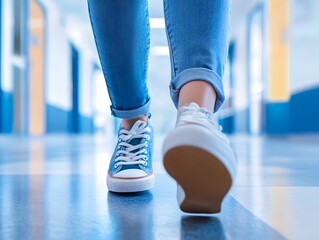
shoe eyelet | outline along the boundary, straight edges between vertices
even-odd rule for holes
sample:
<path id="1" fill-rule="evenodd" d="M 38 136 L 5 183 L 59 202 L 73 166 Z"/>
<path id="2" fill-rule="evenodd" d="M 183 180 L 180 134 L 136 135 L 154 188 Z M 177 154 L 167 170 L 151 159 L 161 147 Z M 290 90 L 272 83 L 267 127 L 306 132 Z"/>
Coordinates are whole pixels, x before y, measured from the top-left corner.
<path id="1" fill-rule="evenodd" d="M 115 170 L 118 166 L 116 163 L 114 166 Z"/>
<path id="2" fill-rule="evenodd" d="M 146 137 L 146 140 L 150 140 L 150 136 L 148 134 Z"/>
<path id="3" fill-rule="evenodd" d="M 146 162 L 145 161 L 143 165 L 146 166 L 149 164 Z"/>

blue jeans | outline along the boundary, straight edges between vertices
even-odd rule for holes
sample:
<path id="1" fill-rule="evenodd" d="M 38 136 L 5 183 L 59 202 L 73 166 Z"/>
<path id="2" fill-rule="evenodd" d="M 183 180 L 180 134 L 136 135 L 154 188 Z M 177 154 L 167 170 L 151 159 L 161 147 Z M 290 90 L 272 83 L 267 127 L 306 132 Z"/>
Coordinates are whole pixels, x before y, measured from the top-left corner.
<path id="1" fill-rule="evenodd" d="M 94 35 L 102 68 L 105 78 L 110 98 L 112 103 L 111 110 L 113 116 L 126 119 L 137 117 L 148 113 L 150 106 L 150 99 L 146 82 L 150 41 L 149 17 L 147 0 L 88 0 L 89 11 Z M 217 94 L 217 98 L 215 106 L 215 112 L 219 109 L 224 100 L 224 95 L 222 79 L 227 56 L 230 8 L 230 0 L 164 0 L 164 10 L 167 36 L 170 50 L 171 72 L 170 94 L 174 104 L 178 106 L 179 92 L 182 86 L 191 81 L 198 80 L 206 81 L 213 86 Z"/>

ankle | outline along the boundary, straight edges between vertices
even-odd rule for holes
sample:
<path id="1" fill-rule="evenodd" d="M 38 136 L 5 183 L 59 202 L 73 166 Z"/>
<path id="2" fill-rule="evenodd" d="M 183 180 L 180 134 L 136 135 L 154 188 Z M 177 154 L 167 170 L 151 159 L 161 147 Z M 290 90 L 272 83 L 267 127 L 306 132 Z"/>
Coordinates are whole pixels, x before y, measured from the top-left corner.
<path id="1" fill-rule="evenodd" d="M 145 115 L 140 116 L 135 118 L 129 119 L 123 119 L 122 122 L 122 126 L 127 130 L 131 129 L 131 128 L 134 124 L 136 121 L 141 120 L 147 122 L 148 120 L 147 116 Z"/>
<path id="2" fill-rule="evenodd" d="M 183 106 L 192 102 L 196 103 L 197 104 L 201 107 L 207 108 L 206 109 L 210 112 L 214 112 L 214 109 L 217 96 L 216 92 L 212 86 L 208 83 L 204 81 L 198 80 L 194 81 L 192 81 L 184 85 L 181 89 L 179 95 L 179 108 Z"/>

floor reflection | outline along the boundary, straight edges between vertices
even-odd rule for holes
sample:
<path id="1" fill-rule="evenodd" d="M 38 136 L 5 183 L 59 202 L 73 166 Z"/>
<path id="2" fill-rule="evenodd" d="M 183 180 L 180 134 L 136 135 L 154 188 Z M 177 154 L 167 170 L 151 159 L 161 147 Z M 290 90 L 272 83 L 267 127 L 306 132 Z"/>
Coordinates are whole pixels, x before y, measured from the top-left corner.
<path id="1" fill-rule="evenodd" d="M 203 216 L 185 216 L 181 218 L 181 240 L 195 239 L 208 240 L 214 239 L 215 240 L 225 240 L 225 234 L 224 229 L 222 223 L 219 219 L 215 217 Z"/>
<path id="2" fill-rule="evenodd" d="M 318 156 L 319 152 L 318 143 L 305 142 L 303 138 L 289 141 L 277 139 L 234 137 L 233 141 L 240 159 L 238 177 L 231 194 L 226 197 L 220 214 L 212 216 L 203 215 L 199 216 L 189 215 L 181 212 L 176 201 L 176 183 L 165 173 L 155 168 L 157 174 L 154 189 L 136 194 L 116 194 L 108 192 L 104 181 L 111 152 L 106 141 L 97 141 L 91 137 L 76 137 L 58 136 L 38 138 L 9 138 L 0 136 L 0 239 L 145 239 L 204 239 L 302 239 L 306 236 L 312 236 L 316 233 L 319 193 L 317 172 L 319 168 Z M 160 155 L 161 141 L 157 140 L 155 166 L 162 165 Z"/>
<path id="3" fill-rule="evenodd" d="M 111 239 L 118 239 L 123 240 L 130 239 L 149 240 L 154 239 L 153 222 L 153 194 L 149 191 L 139 193 L 123 194 L 118 194 L 109 192 L 107 198 L 108 207 L 109 213 L 111 219 L 112 231 Z"/>

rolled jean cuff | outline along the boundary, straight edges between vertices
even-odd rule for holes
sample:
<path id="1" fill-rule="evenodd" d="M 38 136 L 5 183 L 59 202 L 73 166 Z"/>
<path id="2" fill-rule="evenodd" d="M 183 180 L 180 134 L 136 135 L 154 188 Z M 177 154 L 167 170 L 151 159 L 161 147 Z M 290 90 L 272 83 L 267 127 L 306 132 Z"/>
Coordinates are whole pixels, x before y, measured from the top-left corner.
<path id="1" fill-rule="evenodd" d="M 149 97 L 147 103 L 140 107 L 134 109 L 126 110 L 119 110 L 112 107 L 114 106 L 110 106 L 111 112 L 111 114 L 115 117 L 117 117 L 123 119 L 130 119 L 138 117 L 143 115 L 147 115 L 149 113 L 151 101 Z"/>
<path id="2" fill-rule="evenodd" d="M 223 86 L 221 77 L 216 73 L 213 71 L 209 69 L 203 68 L 192 68 L 185 70 L 178 74 L 172 81 L 170 87 L 170 94 L 174 104 L 177 109 L 178 107 L 178 103 L 180 88 L 181 90 L 182 86 L 189 82 L 197 80 L 201 80 L 211 84 L 215 91 L 217 95 L 217 98 L 215 104 L 214 112 L 217 112 L 218 110 L 221 106 L 225 99 Z"/>

